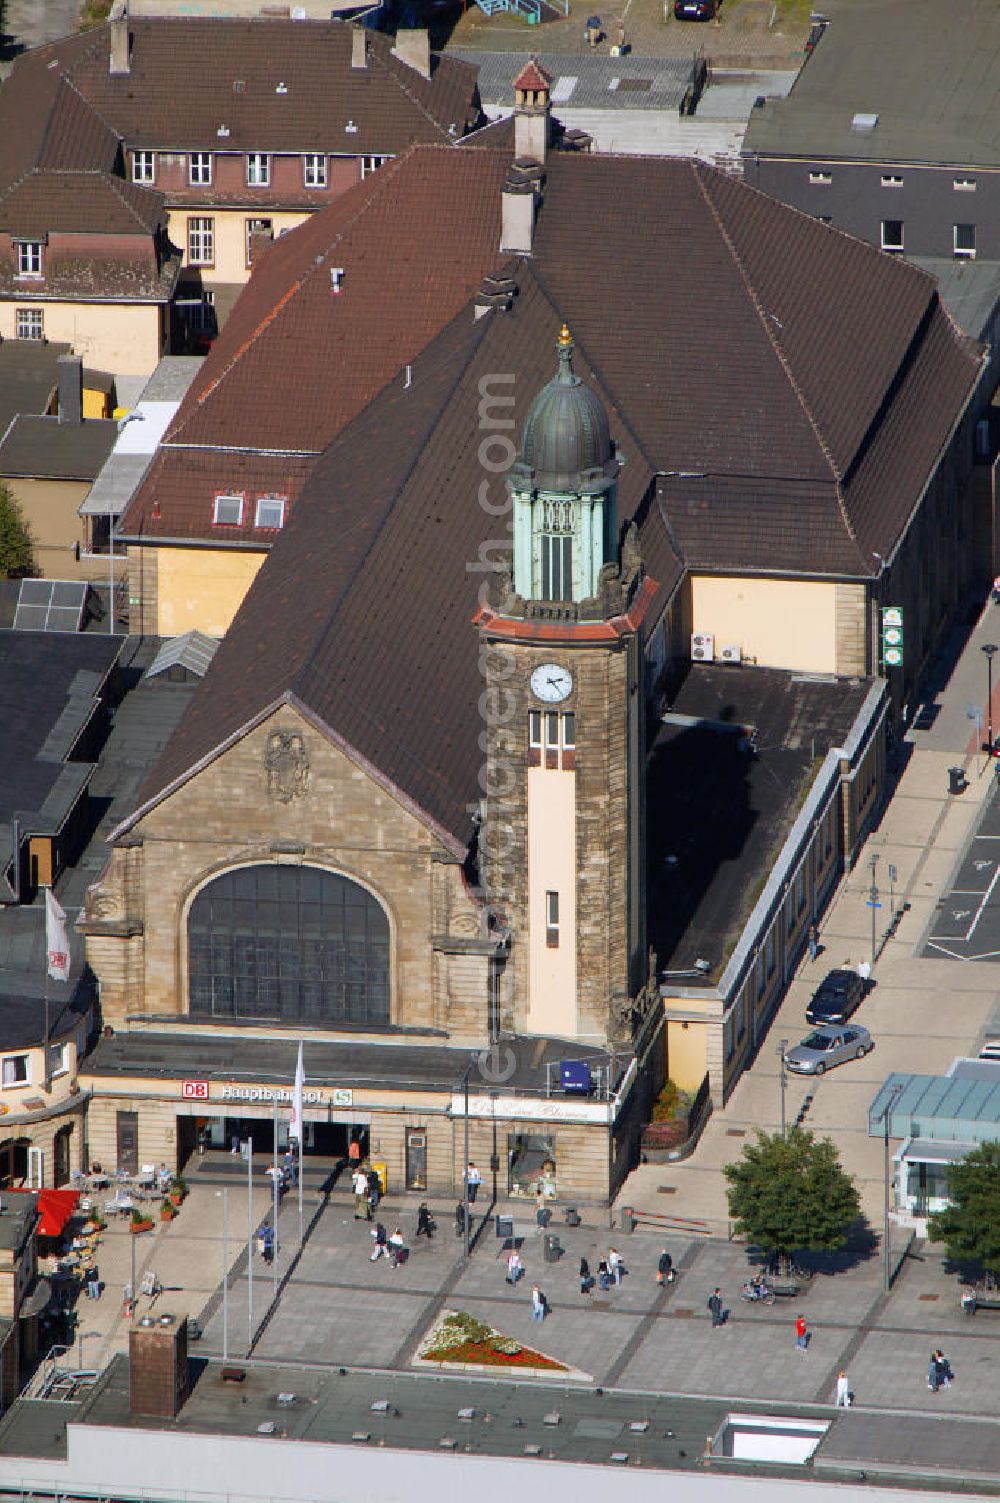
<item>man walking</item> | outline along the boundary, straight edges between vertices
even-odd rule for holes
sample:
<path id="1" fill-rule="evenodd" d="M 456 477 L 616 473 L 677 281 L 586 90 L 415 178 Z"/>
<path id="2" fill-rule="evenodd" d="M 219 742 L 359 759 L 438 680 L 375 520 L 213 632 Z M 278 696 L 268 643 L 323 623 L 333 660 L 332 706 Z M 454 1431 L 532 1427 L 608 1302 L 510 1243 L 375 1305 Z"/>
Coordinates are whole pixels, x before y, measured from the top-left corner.
<path id="1" fill-rule="evenodd" d="M 723 1323 L 723 1309 L 721 1295 L 721 1291 L 718 1287 L 714 1289 L 707 1302 L 707 1306 L 711 1314 L 711 1323 L 713 1329 L 721 1327 Z"/>
<path id="2" fill-rule="evenodd" d="M 545 1297 L 537 1284 L 533 1286 L 531 1296 L 531 1320 L 540 1322 L 544 1320 L 546 1312 L 546 1302 Z"/>
<path id="3" fill-rule="evenodd" d="M 796 1337 L 796 1346 L 801 1353 L 805 1354 L 807 1350 L 809 1339 L 809 1335 L 806 1322 L 804 1315 L 800 1313 L 797 1318 L 795 1327 Z"/>
<path id="4" fill-rule="evenodd" d="M 607 1262 L 612 1281 L 616 1286 L 620 1286 L 622 1279 L 622 1273 L 623 1263 L 621 1255 L 616 1248 L 610 1247 L 608 1253 Z"/>
<path id="5" fill-rule="evenodd" d="M 836 1406 L 841 1407 L 850 1407 L 851 1403 L 851 1399 L 849 1381 L 845 1372 L 842 1370 L 838 1373 L 836 1385 Z"/>
<path id="6" fill-rule="evenodd" d="M 927 1374 L 927 1387 L 933 1392 L 937 1393 L 941 1379 L 941 1375 L 936 1352 L 932 1352 L 930 1358 Z"/>
<path id="7" fill-rule="evenodd" d="M 475 1203 L 482 1180 L 482 1175 L 474 1161 L 470 1161 L 467 1166 L 465 1177 L 467 1188 L 468 1200 L 470 1204 Z"/>

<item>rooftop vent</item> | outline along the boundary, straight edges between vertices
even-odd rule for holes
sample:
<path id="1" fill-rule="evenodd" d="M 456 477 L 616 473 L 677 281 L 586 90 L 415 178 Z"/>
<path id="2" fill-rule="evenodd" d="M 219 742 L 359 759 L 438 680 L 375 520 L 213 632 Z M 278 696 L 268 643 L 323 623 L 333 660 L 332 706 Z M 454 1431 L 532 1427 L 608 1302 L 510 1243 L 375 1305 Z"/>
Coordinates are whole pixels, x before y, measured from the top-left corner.
<path id="1" fill-rule="evenodd" d="M 276 86 L 275 92 L 280 95 L 284 95 L 288 93 L 287 85 L 283 82 L 279 82 Z"/>
<path id="2" fill-rule="evenodd" d="M 872 133 L 877 126 L 879 117 L 877 113 L 857 112 L 852 118 L 851 127 L 853 131 L 860 133 Z"/>
<path id="3" fill-rule="evenodd" d="M 335 294 L 340 294 L 343 289 L 344 268 L 340 267 L 330 267 L 330 275 L 331 291 Z"/>
<path id="4" fill-rule="evenodd" d="M 345 132 L 353 134 L 358 132 L 358 127 L 352 119 L 349 119 L 345 126 Z"/>
<path id="5" fill-rule="evenodd" d="M 217 132 L 217 136 L 221 138 L 229 137 L 230 133 L 230 130 L 228 126 L 222 123 L 218 128 Z"/>

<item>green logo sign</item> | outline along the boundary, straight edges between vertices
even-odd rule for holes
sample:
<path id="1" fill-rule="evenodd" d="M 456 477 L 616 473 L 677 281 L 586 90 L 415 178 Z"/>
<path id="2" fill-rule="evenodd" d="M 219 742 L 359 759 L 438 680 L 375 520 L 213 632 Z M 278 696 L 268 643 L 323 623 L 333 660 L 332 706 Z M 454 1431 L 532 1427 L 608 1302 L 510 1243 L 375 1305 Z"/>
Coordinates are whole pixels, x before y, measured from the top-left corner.
<path id="1" fill-rule="evenodd" d="M 882 656 L 884 667 L 900 668 L 904 659 L 903 612 L 900 607 L 882 607 L 881 616 L 881 634 Z"/>

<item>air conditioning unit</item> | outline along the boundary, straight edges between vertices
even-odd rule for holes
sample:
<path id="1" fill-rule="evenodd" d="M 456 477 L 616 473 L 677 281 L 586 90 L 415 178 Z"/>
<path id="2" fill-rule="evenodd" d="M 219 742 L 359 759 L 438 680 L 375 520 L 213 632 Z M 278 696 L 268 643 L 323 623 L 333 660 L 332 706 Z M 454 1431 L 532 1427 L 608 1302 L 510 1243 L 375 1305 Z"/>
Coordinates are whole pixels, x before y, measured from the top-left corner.
<path id="1" fill-rule="evenodd" d="M 691 637 L 691 661 L 706 662 L 714 662 L 714 638 L 713 634 L 694 632 Z"/>
<path id="2" fill-rule="evenodd" d="M 740 644 L 726 644 L 721 647 L 719 655 L 720 661 L 724 663 L 736 664 L 740 664 L 742 660 L 742 653 Z"/>

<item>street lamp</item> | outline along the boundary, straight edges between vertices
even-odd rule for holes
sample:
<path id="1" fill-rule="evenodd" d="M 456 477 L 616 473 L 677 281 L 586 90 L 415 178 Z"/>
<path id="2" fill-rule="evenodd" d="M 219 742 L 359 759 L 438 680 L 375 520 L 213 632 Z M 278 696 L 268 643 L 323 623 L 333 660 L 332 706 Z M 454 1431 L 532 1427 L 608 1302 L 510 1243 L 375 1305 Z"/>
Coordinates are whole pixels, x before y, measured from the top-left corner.
<path id="1" fill-rule="evenodd" d="M 222 1291 L 223 1334 L 223 1362 L 228 1361 L 229 1307 L 228 1299 L 229 1281 L 229 1219 L 228 1186 L 216 1192 L 216 1196 L 221 1196 L 223 1203 L 223 1250 Z"/>
<path id="2" fill-rule="evenodd" d="M 993 732 L 992 697 L 992 660 L 998 649 L 998 644 L 990 642 L 982 645 L 981 649 L 986 656 L 988 681 L 987 705 L 988 745 L 984 748 L 992 756 L 994 739 Z"/>
<path id="3" fill-rule="evenodd" d="M 884 1215 L 883 1236 L 884 1292 L 889 1293 L 891 1289 L 892 1275 L 890 1245 L 890 1190 L 889 1167 L 889 1141 L 891 1112 L 903 1088 L 902 1083 L 898 1083 L 890 1090 L 882 1116 L 883 1126 L 884 1158 Z"/>
<path id="4" fill-rule="evenodd" d="M 781 1113 L 781 1133 L 783 1140 L 786 1136 L 786 1086 L 787 1080 L 785 1064 L 785 1054 L 788 1044 L 788 1039 L 781 1039 L 778 1044 L 777 1050 L 779 1062 Z"/>

